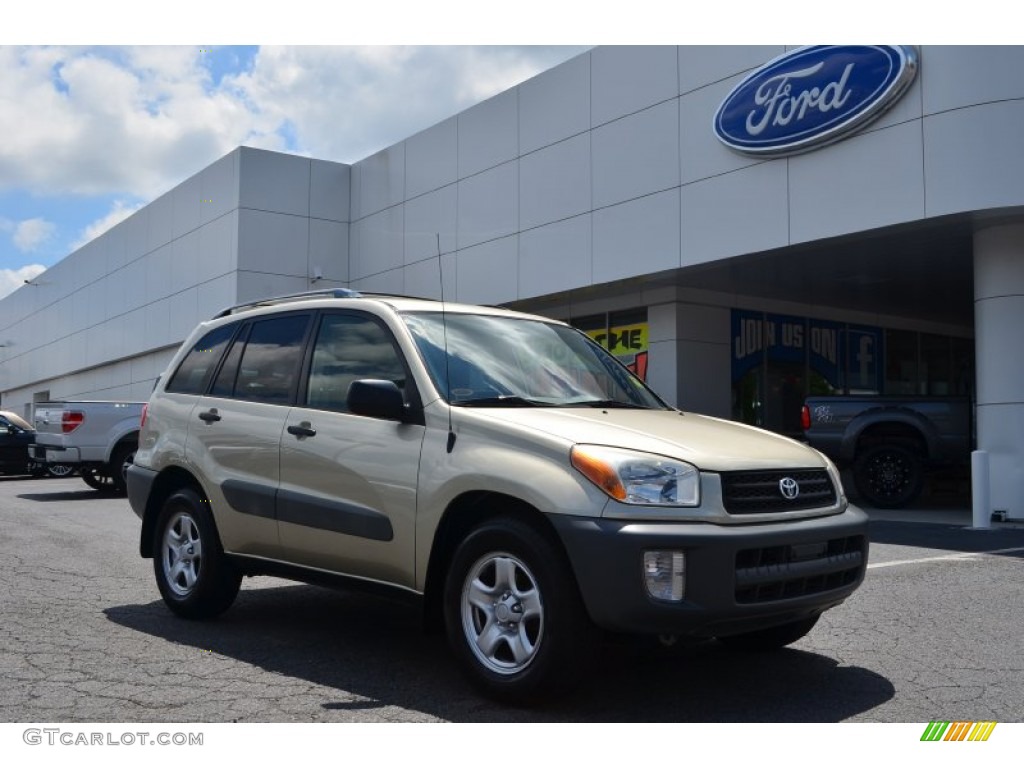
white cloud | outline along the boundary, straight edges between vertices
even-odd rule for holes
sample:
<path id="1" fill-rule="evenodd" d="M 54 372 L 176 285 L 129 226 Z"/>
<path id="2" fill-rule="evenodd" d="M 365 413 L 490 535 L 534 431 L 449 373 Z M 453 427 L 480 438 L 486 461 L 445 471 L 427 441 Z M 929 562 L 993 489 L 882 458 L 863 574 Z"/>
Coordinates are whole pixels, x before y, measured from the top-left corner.
<path id="1" fill-rule="evenodd" d="M 198 47 L 151 46 L 119 48 L 31 47 L 0 47 L 0 189 L 22 188 L 40 196 L 113 194 L 150 200 L 241 144 L 271 149 L 288 149 L 343 162 L 354 162 L 564 59 L 570 51 L 544 47 L 297 47 L 260 49 L 249 71 L 227 76 L 215 85 Z"/>
<path id="2" fill-rule="evenodd" d="M 32 280 L 40 274 L 45 271 L 45 267 L 38 264 L 31 264 L 15 269 L 0 269 L 0 298 L 6 296 L 23 285 L 26 280 Z"/>
<path id="3" fill-rule="evenodd" d="M 76 241 L 71 244 L 70 250 L 74 251 L 101 235 L 143 207 L 142 203 L 134 205 L 128 205 L 118 199 L 107 214 L 93 222 L 83 229 Z"/>
<path id="4" fill-rule="evenodd" d="M 56 225 L 42 218 L 37 217 L 16 223 L 13 228 L 12 241 L 18 250 L 24 252 L 30 252 L 38 249 L 45 241 L 51 237 L 56 230 Z"/>

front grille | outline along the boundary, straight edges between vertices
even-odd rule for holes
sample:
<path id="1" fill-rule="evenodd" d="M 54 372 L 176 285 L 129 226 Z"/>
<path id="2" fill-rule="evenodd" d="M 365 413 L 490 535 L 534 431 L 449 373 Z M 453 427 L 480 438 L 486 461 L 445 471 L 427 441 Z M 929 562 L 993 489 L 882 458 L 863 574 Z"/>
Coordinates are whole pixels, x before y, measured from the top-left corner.
<path id="1" fill-rule="evenodd" d="M 816 542 L 780 545 L 739 551 L 736 557 L 735 596 L 737 603 L 759 603 L 797 598 L 829 591 L 854 584 L 862 573 L 865 565 L 866 542 L 864 536 L 851 536 Z"/>
<path id="2" fill-rule="evenodd" d="M 796 470 L 739 471 L 721 473 L 723 500 L 726 511 L 735 515 L 784 512 L 827 507 L 836 504 L 836 492 L 828 472 L 823 469 L 802 469 Z M 800 490 L 794 499 L 784 497 L 780 484 L 787 478 L 795 482 Z"/>

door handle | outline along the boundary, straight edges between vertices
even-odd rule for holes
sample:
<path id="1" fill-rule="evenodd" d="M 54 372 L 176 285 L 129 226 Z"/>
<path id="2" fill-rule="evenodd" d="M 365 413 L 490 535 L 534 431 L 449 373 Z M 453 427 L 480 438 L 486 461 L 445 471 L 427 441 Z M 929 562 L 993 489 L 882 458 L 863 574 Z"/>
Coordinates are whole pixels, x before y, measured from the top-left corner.
<path id="1" fill-rule="evenodd" d="M 291 425 L 286 428 L 288 433 L 298 437 L 311 437 L 316 435 L 316 430 L 310 427 L 308 422 L 303 422 L 302 424 L 296 425 Z"/>
<path id="2" fill-rule="evenodd" d="M 198 418 L 208 424 L 214 422 L 221 420 L 221 416 L 218 414 L 217 409 L 213 408 L 209 410 L 198 414 Z"/>

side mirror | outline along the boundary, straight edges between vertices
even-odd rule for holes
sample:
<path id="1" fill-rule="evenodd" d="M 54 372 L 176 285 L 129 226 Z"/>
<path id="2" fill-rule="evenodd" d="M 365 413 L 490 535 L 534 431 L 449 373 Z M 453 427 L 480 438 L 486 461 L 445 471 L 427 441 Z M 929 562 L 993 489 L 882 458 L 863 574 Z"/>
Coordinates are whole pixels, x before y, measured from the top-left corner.
<path id="1" fill-rule="evenodd" d="M 363 379 L 354 381 L 350 384 L 347 395 L 347 403 L 350 412 L 357 415 L 390 420 L 406 421 L 406 409 L 402 392 L 394 382 L 387 380 Z"/>

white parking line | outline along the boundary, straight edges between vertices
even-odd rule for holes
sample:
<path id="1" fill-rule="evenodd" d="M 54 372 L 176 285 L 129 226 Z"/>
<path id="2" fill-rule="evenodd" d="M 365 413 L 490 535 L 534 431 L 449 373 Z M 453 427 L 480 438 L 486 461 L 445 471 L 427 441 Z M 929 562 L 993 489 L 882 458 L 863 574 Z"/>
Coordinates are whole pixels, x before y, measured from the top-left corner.
<path id="1" fill-rule="evenodd" d="M 982 556 L 1002 554 L 1020 552 L 1024 552 L 1024 547 L 1016 547 L 979 552 L 960 553 L 948 555 L 914 559 L 874 563 L 870 563 L 866 566 L 869 569 L 889 567 L 921 563 L 954 560 L 967 560 Z"/>

